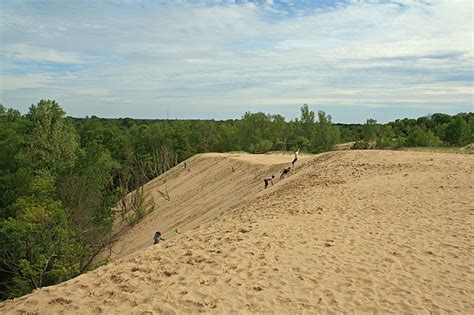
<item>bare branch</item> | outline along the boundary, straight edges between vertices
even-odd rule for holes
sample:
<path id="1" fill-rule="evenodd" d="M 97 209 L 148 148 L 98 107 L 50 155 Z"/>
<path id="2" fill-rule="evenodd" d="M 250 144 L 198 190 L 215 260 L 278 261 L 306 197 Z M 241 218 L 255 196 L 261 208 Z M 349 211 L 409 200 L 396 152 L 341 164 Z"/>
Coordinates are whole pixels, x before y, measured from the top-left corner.
<path id="1" fill-rule="evenodd" d="M 160 191 L 162 190 L 157 189 L 157 191 L 165 200 L 170 201 L 170 198 L 169 193 L 166 185 L 165 187 L 165 192 Z"/>

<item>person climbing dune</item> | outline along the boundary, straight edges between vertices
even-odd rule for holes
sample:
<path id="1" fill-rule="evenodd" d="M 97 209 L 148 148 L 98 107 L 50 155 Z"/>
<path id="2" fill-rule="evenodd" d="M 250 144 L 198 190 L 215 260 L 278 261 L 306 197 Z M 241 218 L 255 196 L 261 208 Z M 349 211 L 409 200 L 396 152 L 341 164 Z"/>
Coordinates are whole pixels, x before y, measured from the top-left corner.
<path id="1" fill-rule="evenodd" d="M 291 169 L 291 166 L 289 166 L 283 170 L 280 176 L 280 180 L 284 178 L 286 176 L 287 176 Z"/>
<path id="2" fill-rule="evenodd" d="M 272 175 L 271 177 L 269 176 L 267 176 L 263 178 L 265 186 L 264 187 L 265 190 L 268 186 L 268 184 L 270 181 L 273 187 L 273 178 L 276 176 Z"/>
<path id="3" fill-rule="evenodd" d="M 299 153 L 300 149 L 299 147 L 295 153 L 295 156 L 293 162 L 292 160 L 292 164 L 294 167 L 294 163 L 299 159 Z"/>
<path id="4" fill-rule="evenodd" d="M 161 232 L 157 231 L 154 236 L 154 245 L 159 243 L 161 239 L 162 240 L 166 240 L 165 239 L 161 237 Z"/>

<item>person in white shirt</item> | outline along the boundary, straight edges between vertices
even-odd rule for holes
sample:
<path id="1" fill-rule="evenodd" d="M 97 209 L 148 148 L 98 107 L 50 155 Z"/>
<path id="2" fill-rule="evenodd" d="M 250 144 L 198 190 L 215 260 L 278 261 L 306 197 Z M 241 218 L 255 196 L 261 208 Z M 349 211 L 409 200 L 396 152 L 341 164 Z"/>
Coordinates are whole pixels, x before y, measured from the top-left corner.
<path id="1" fill-rule="evenodd" d="M 265 190 L 268 186 L 268 184 L 270 181 L 273 187 L 273 178 L 276 176 L 272 175 L 271 177 L 269 176 L 267 176 L 263 178 L 265 186 L 264 185 Z"/>
<path id="2" fill-rule="evenodd" d="M 293 162 L 292 160 L 292 164 L 294 167 L 294 163 L 299 159 L 299 153 L 300 149 L 299 147 L 295 153 L 295 156 Z"/>

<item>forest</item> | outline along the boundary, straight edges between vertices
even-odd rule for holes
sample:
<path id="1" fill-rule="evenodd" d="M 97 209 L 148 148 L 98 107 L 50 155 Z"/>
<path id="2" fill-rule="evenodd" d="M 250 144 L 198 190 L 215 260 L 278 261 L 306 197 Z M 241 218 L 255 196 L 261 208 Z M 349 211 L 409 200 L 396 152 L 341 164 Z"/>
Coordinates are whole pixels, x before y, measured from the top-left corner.
<path id="1" fill-rule="evenodd" d="M 319 153 L 332 150 L 336 144 L 352 142 L 355 149 L 397 149 L 405 147 L 461 147 L 474 142 L 474 113 L 461 113 L 454 115 L 436 113 L 413 119 L 406 118 L 383 124 L 368 118 L 365 124 L 337 124 L 323 111 L 313 112 L 306 104 L 301 106 L 301 117 L 287 121 L 283 116 L 247 112 L 239 119 L 222 121 L 206 120 L 147 120 L 127 118 L 109 119 L 95 117 L 77 118 L 69 117 L 55 100 L 42 100 L 30 107 L 24 116 L 17 110 L 0 105 L 0 300 L 24 295 L 35 289 L 64 281 L 89 270 L 104 262 L 97 258 L 113 240 L 112 226 L 117 216 L 122 216 L 123 221 L 133 226 L 151 207 L 140 187 L 150 180 L 196 153 L 242 151 L 252 153 L 263 153 L 271 151 L 292 151 L 298 148 L 307 153 Z M 134 194 L 132 200 L 125 198 L 130 193 Z"/>

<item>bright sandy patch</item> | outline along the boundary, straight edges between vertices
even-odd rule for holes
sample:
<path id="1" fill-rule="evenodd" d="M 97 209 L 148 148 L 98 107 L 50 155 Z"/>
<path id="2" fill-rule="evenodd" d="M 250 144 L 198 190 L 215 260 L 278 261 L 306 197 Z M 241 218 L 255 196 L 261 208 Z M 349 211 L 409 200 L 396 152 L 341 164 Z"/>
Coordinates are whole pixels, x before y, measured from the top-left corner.
<path id="1" fill-rule="evenodd" d="M 263 176 L 278 173 L 292 161 L 292 156 L 208 154 L 196 156 L 187 161 L 187 168 L 181 165 L 150 183 L 147 188 L 156 200 L 156 209 L 139 224 L 123 235 L 116 245 L 117 253 L 110 264 L 59 285 L 41 289 L 30 295 L 0 304 L 0 313 L 27 312 L 49 313 L 54 312 L 137 314 L 168 312 L 173 313 L 203 312 L 225 314 L 234 312 L 249 313 L 273 312 L 282 313 L 324 312 L 393 313 L 473 313 L 474 280 L 473 275 L 474 230 L 473 155 L 383 151 L 339 151 L 303 158 L 289 177 L 275 183 L 273 187 L 263 190 Z M 167 240 L 153 247 L 152 242 L 154 230 L 161 230 Z M 165 201 L 155 191 L 167 185 L 172 201 Z M 177 225 L 184 231 L 177 235 L 171 230 Z"/>

